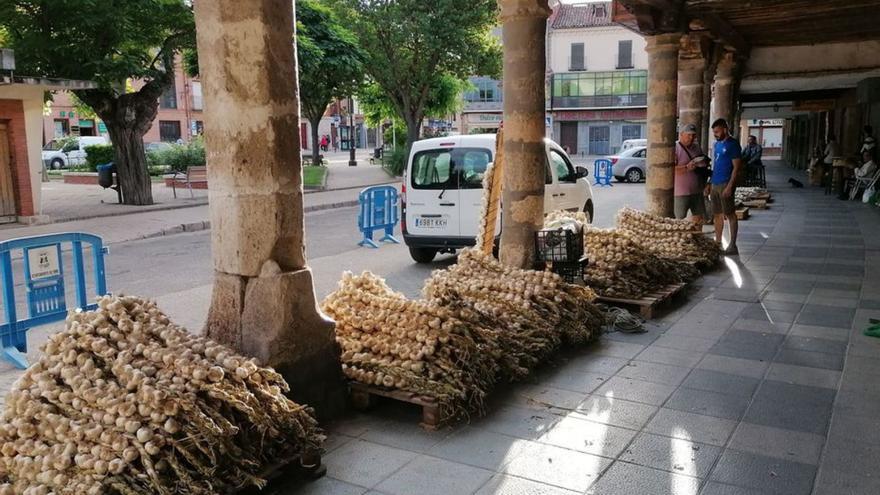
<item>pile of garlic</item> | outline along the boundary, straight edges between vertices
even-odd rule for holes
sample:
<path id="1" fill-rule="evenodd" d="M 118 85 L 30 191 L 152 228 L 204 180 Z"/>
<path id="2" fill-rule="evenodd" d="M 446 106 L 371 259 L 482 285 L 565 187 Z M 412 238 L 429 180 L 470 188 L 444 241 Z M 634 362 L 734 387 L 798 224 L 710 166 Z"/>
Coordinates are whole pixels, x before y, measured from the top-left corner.
<path id="1" fill-rule="evenodd" d="M 720 257 L 720 246 L 700 231 L 695 230 L 693 222 L 687 219 L 679 220 L 659 217 L 645 212 L 626 207 L 618 211 L 617 220 L 617 228 L 631 234 L 641 246 L 650 252 L 662 258 L 677 261 L 691 263 L 702 268 L 707 268 L 715 265 Z"/>
<path id="2" fill-rule="evenodd" d="M 450 421 L 484 413 L 484 400 L 497 381 L 521 379 L 559 348 L 561 344 L 574 345 L 586 343 L 597 338 L 604 323 L 604 314 L 592 304 L 595 294 L 588 288 L 566 284 L 554 273 L 512 269 L 472 248 L 461 252 L 458 263 L 447 270 L 435 271 L 423 290 L 424 300 L 410 300 L 388 287 L 384 280 L 369 272 L 357 276 L 345 272 L 337 290 L 322 302 L 322 310 L 336 320 L 336 337 L 342 348 L 343 371 L 348 378 L 365 384 L 400 390 L 434 398 L 440 405 L 441 420 Z"/>
<path id="3" fill-rule="evenodd" d="M 763 188 L 755 187 L 737 187 L 735 190 L 735 200 L 737 204 L 749 201 L 759 194 L 767 192 L 767 190 Z"/>
<path id="4" fill-rule="evenodd" d="M 262 486 L 261 471 L 265 466 L 320 448 L 323 438 L 309 410 L 284 397 L 289 387 L 280 375 L 205 338 L 195 337 L 173 323 L 151 302 L 132 297 L 101 297 L 97 311 L 70 313 L 65 330 L 49 337 L 40 359 L 18 380 L 7 397 L 0 425 L 0 494 L 49 494 L 94 495 L 105 493 L 136 494 L 221 494 L 246 485 Z"/>

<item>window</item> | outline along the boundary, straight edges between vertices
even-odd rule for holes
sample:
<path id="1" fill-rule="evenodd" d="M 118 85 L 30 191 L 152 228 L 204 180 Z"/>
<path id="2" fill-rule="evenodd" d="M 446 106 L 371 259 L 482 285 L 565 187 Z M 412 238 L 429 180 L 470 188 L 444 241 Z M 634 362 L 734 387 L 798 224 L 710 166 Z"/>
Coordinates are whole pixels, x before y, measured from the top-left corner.
<path id="1" fill-rule="evenodd" d="M 557 150 L 551 150 L 550 157 L 557 175 L 559 182 L 576 182 L 576 175 L 572 166 Z"/>
<path id="2" fill-rule="evenodd" d="M 54 119 L 54 138 L 60 138 L 69 135 L 69 119 Z"/>
<path id="3" fill-rule="evenodd" d="M 475 88 L 465 93 L 464 98 L 466 102 L 498 102 L 502 101 L 502 96 L 498 81 L 486 78 L 473 78 L 471 81 Z"/>
<path id="4" fill-rule="evenodd" d="M 627 70 L 629 71 L 562 73 L 553 75 L 551 88 L 552 90 L 553 108 L 625 107 L 630 106 L 645 106 L 647 102 L 647 71 L 641 70 Z"/>
<path id="5" fill-rule="evenodd" d="M 159 121 L 160 140 L 164 142 L 175 142 L 181 138 L 181 127 L 179 121 Z"/>
<path id="6" fill-rule="evenodd" d="M 585 70 L 584 43 L 571 43 L 570 62 L 570 70 L 575 71 L 581 71 Z"/>
<path id="7" fill-rule="evenodd" d="M 160 108 L 165 109 L 177 109 L 176 83 L 173 77 L 172 79 L 171 85 L 163 91 L 163 93 L 160 98 Z"/>
<path id="8" fill-rule="evenodd" d="M 411 183 L 414 189 L 434 189 L 481 188 L 483 176 L 492 156 L 490 150 L 475 148 L 454 148 L 423 151 L 416 154 L 413 163 Z"/>
<path id="9" fill-rule="evenodd" d="M 622 140 L 639 139 L 641 138 L 641 125 L 635 124 L 626 124 L 622 126 Z"/>
<path id="10" fill-rule="evenodd" d="M 191 86 L 192 92 L 192 106 L 194 110 L 202 110 L 203 108 L 202 88 L 200 82 L 194 81 Z"/>
<path id="11" fill-rule="evenodd" d="M 199 120 L 193 121 L 193 125 L 194 124 L 192 128 L 194 132 L 194 135 L 202 135 L 204 132 L 204 126 L 203 121 Z"/>
<path id="12" fill-rule="evenodd" d="M 617 69 L 628 69 L 633 67 L 632 54 L 632 40 L 620 40 L 618 46 L 618 56 Z"/>

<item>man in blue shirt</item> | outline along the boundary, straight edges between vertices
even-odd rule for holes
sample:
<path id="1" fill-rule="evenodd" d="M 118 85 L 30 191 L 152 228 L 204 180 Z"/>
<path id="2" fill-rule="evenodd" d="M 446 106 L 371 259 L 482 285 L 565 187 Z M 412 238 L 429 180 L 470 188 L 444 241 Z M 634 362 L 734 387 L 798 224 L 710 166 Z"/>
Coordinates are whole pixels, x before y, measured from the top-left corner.
<path id="1" fill-rule="evenodd" d="M 742 167 L 742 150 L 740 144 L 730 136 L 728 124 L 725 119 L 718 119 L 712 125 L 713 134 L 716 139 L 714 147 L 714 158 L 710 189 L 710 196 L 714 218 L 715 236 L 716 243 L 722 244 L 725 216 L 729 224 L 730 234 L 730 241 L 723 254 L 734 256 L 739 254 L 736 243 L 738 230 L 738 223 L 735 208 L 735 185 L 740 175 Z"/>

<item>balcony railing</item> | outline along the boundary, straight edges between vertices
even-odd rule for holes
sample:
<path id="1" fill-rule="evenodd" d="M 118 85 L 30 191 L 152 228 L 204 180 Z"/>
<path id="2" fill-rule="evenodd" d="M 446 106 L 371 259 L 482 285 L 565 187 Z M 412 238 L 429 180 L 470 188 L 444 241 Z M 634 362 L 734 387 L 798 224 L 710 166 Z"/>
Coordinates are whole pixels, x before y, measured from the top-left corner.
<path id="1" fill-rule="evenodd" d="M 552 104 L 553 108 L 561 109 L 566 108 L 594 108 L 617 107 L 639 107 L 647 105 L 647 94 L 630 94 L 628 95 L 612 95 L 590 96 L 560 97 L 552 97 Z"/>

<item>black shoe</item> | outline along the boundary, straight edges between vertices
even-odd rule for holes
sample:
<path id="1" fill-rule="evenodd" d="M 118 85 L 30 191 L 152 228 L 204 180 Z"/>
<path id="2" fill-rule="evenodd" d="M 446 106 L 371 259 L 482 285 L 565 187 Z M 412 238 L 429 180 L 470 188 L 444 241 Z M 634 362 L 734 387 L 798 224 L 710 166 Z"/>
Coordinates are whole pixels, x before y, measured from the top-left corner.
<path id="1" fill-rule="evenodd" d="M 731 245 L 723 251 L 723 254 L 729 256 L 738 256 L 738 249 L 736 245 Z"/>

